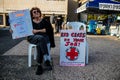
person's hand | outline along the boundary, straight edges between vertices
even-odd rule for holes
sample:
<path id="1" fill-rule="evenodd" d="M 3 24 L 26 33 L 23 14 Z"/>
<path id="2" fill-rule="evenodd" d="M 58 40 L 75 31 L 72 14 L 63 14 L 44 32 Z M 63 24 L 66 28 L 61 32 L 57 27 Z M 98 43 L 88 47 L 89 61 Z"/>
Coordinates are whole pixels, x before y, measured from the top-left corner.
<path id="1" fill-rule="evenodd" d="M 13 33 L 13 30 L 11 29 L 8 31 L 11 33 Z"/>
<path id="2" fill-rule="evenodd" d="M 32 31 L 34 34 L 40 32 L 41 32 L 45 33 L 46 31 L 46 29 L 38 29 L 40 30 L 33 29 L 33 31 Z"/>
<path id="3" fill-rule="evenodd" d="M 39 31 L 35 29 L 34 28 L 32 32 L 34 33 L 34 34 L 38 32 Z"/>

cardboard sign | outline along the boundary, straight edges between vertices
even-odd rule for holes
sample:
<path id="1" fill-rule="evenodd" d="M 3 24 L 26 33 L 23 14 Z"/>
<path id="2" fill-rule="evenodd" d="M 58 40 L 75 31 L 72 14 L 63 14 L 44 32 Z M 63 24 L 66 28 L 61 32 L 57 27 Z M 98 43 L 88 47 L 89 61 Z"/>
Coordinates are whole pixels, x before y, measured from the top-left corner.
<path id="1" fill-rule="evenodd" d="M 24 37 L 31 35 L 33 35 L 32 31 L 33 29 L 31 19 L 30 13 L 29 9 L 24 9 L 26 10 L 21 10 L 14 12 L 9 13 L 9 20 L 12 31 L 13 29 L 12 38 L 15 39 L 16 39 Z"/>
<path id="2" fill-rule="evenodd" d="M 86 40 L 86 32 L 83 30 L 61 30 L 60 46 L 60 65 L 63 66 L 85 66 L 85 54 Z"/>

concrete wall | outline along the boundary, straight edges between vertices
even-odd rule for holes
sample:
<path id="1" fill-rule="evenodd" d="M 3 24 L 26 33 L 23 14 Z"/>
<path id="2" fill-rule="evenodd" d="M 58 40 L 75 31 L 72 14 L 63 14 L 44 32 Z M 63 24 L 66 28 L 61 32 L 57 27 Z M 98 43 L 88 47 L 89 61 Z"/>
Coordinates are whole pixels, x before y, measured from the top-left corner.
<path id="1" fill-rule="evenodd" d="M 59 14 L 64 16 L 66 20 L 67 17 L 67 21 L 78 21 L 78 15 L 79 14 L 75 13 L 77 8 L 78 8 L 78 0 L 0 0 L 0 15 L 4 15 L 3 17 L 4 21 L 4 25 L 1 26 L 6 26 L 6 20 L 7 22 L 6 17 L 7 15 L 8 17 L 8 13 L 13 11 L 27 9 L 31 9 L 31 8 L 36 6 L 40 8 L 42 12 L 42 14 L 50 15 L 54 13 L 58 15 L 59 15 Z"/>
<path id="2" fill-rule="evenodd" d="M 0 0 L 0 12 L 3 12 L 3 6 L 4 8 L 3 0 Z"/>
<path id="3" fill-rule="evenodd" d="M 1 22 L 3 22 L 5 23 L 1 25 L 0 23 L 0 27 L 2 27 L 6 26 L 6 23 L 8 23 L 6 19 L 7 16 L 8 18 L 8 13 L 13 11 L 27 9 L 31 9 L 33 7 L 39 7 L 41 10 L 43 15 L 44 14 L 49 15 L 49 16 L 54 13 L 54 14 L 58 15 L 59 15 L 59 14 L 64 16 L 62 17 L 67 17 L 68 11 L 68 0 L 0 0 L 0 15 L 2 16 L 3 14 L 3 17 L 1 18 L 0 16 L 0 20 Z M 1 20 L 1 19 L 3 19 L 2 21 Z"/>
<path id="4" fill-rule="evenodd" d="M 81 13 L 80 16 L 80 21 L 85 22 L 87 22 L 87 14 L 83 13 Z"/>
<path id="5" fill-rule="evenodd" d="M 79 0 L 79 3 L 81 3 L 83 4 L 88 1 L 88 0 Z M 89 0 L 90 1 L 90 0 Z"/>
<path id="6" fill-rule="evenodd" d="M 21 10 L 30 8 L 35 5 L 35 0 L 4 0 L 4 12 L 7 13 L 11 12 L 12 11 Z"/>
<path id="7" fill-rule="evenodd" d="M 69 0 L 68 3 L 68 21 L 77 21 L 78 19 L 78 13 L 77 15 L 76 10 L 78 7 L 78 1 L 76 0 Z"/>
<path id="8" fill-rule="evenodd" d="M 27 9 L 31 9 L 31 8 L 36 6 L 40 8 L 43 14 L 54 14 L 52 13 L 59 14 L 67 14 L 67 10 L 68 8 L 67 3 L 68 5 L 68 0 L 5 0 L 1 2 L 4 3 L 4 12 L 6 13 L 17 10 Z"/>

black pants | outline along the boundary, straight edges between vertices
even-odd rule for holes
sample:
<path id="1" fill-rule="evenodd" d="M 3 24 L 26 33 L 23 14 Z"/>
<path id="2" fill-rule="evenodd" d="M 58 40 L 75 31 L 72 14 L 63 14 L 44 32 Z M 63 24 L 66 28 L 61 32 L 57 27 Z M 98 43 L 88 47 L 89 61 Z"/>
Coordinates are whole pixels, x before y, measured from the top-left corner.
<path id="1" fill-rule="evenodd" d="M 33 35 L 28 37 L 28 41 L 33 44 L 36 44 L 37 46 L 37 61 L 38 63 L 42 63 L 43 62 L 43 58 L 44 54 L 48 54 L 47 44 L 49 41 L 49 40 L 48 36 L 38 35 Z"/>

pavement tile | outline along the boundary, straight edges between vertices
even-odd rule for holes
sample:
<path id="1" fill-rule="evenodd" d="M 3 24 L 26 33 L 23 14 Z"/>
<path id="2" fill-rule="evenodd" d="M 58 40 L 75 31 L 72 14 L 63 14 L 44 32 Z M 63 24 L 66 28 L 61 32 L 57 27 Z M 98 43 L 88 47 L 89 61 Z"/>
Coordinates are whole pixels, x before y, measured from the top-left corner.
<path id="1" fill-rule="evenodd" d="M 59 54 L 60 46 L 59 48 L 60 42 L 60 38 L 57 34 L 57 36 L 55 36 L 56 46 L 55 48 L 51 50 L 52 62 L 53 66 L 53 70 L 51 71 L 49 71 L 45 70 L 43 74 L 39 76 L 37 75 L 35 75 L 36 67 L 37 69 L 36 61 L 32 60 L 32 67 L 28 67 L 27 59 L 28 59 L 27 53 L 28 47 L 28 42 L 25 40 L 24 40 L 17 45 L 15 46 L 11 49 L 7 51 L 4 55 L 0 56 L 0 80 L 120 80 L 120 45 L 120 41 L 118 40 L 114 40 L 114 38 L 110 36 L 109 35 L 110 39 L 107 37 L 96 37 L 88 36 L 89 50 L 89 64 L 84 67 L 80 67 L 78 66 L 74 67 L 66 66 L 61 66 L 59 65 L 60 53 Z"/>

